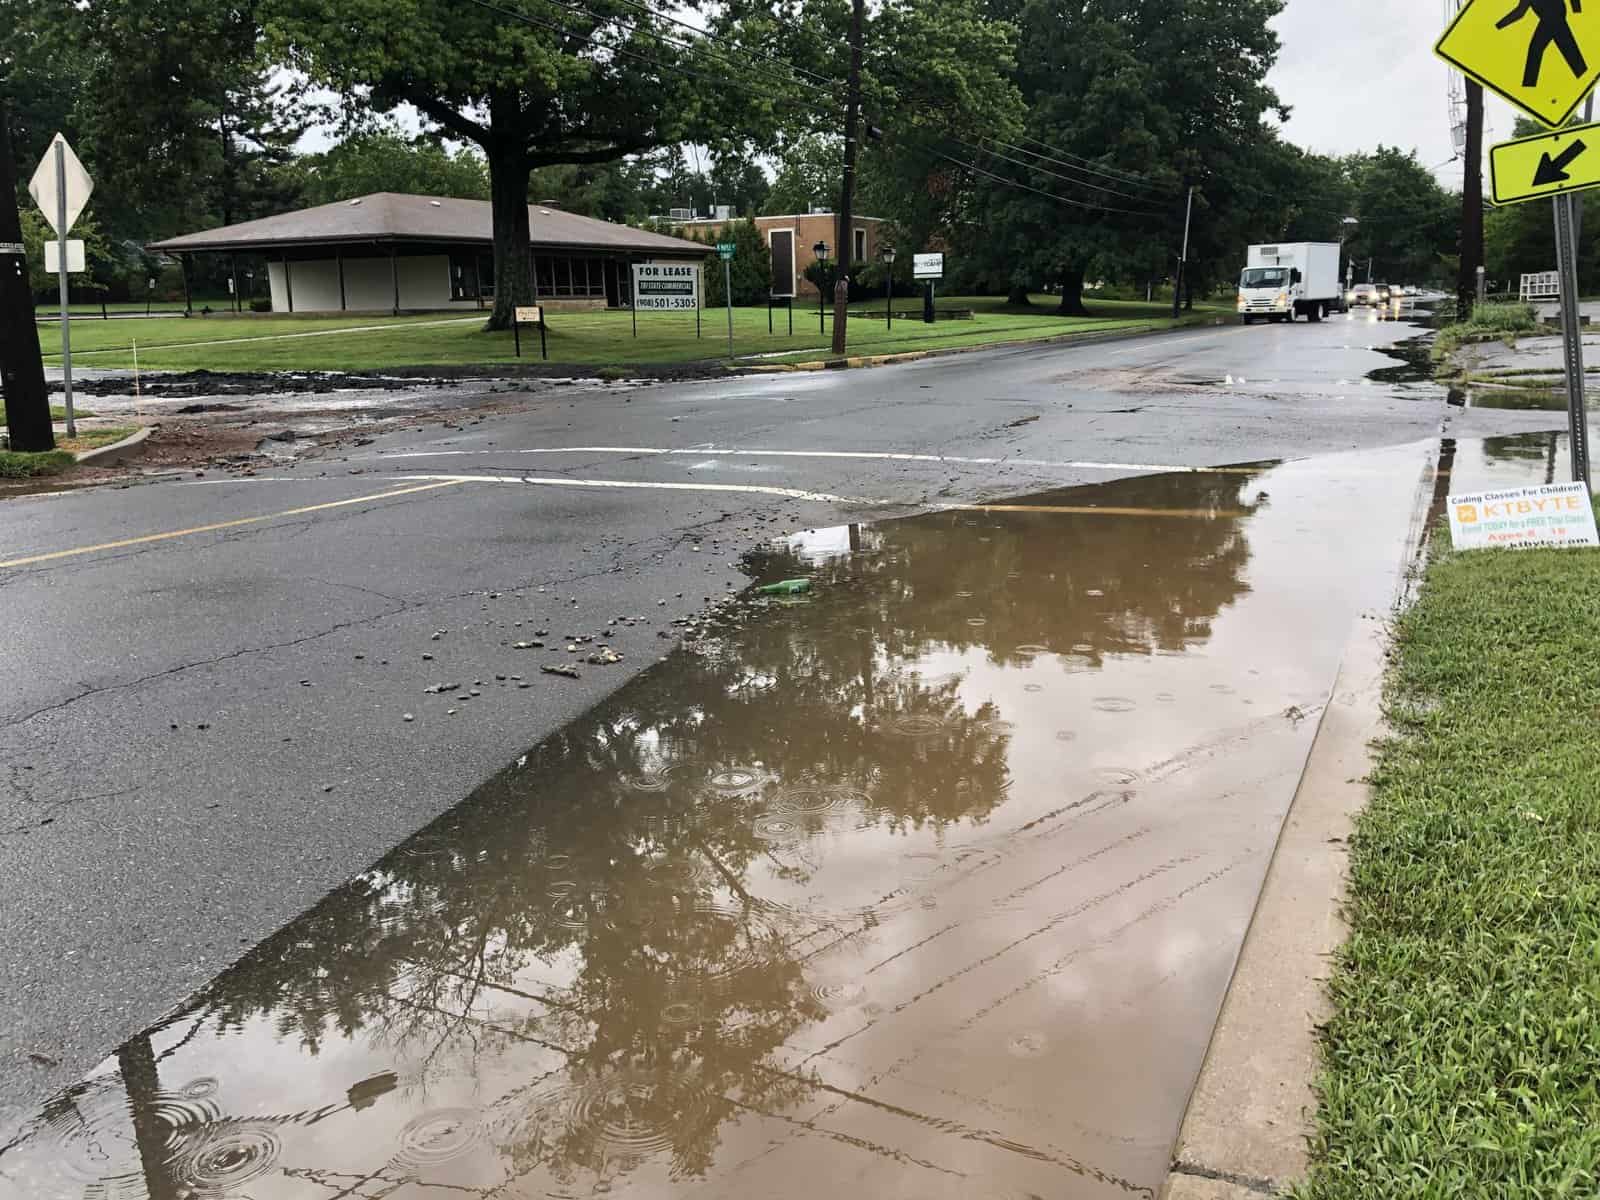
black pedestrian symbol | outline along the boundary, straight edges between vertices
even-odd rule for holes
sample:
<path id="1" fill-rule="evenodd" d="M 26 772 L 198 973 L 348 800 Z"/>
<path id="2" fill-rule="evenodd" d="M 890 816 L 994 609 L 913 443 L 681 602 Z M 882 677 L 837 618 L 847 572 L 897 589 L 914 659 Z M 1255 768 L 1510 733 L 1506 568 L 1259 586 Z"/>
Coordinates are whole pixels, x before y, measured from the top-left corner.
<path id="1" fill-rule="evenodd" d="M 1538 86 L 1545 54 L 1552 44 L 1559 50 L 1576 78 L 1583 79 L 1589 68 L 1569 23 L 1568 0 L 1519 0 L 1516 9 L 1498 22 L 1496 28 L 1504 30 L 1518 23 L 1531 12 L 1537 16 L 1537 22 L 1529 47 L 1523 82 L 1525 89 Z M 1570 0 L 1572 12 L 1581 14 L 1582 0 Z"/>

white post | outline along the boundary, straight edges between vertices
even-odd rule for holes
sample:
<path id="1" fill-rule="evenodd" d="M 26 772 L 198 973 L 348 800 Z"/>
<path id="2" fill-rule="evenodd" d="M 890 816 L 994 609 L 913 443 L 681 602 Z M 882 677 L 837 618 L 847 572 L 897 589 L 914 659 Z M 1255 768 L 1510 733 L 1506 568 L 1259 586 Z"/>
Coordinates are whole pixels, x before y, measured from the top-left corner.
<path id="1" fill-rule="evenodd" d="M 72 387 L 72 372 L 70 342 L 69 285 L 67 246 L 67 196 L 65 158 L 65 141 L 58 136 L 54 147 L 55 155 L 57 198 L 58 278 L 63 371 L 63 386 L 67 437 L 76 437 Z"/>

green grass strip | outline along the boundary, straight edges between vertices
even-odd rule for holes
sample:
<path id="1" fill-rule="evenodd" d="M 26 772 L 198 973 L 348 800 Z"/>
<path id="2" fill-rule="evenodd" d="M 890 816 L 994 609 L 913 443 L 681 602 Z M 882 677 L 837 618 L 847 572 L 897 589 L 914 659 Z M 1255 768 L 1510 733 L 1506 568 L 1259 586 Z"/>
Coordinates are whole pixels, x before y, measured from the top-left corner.
<path id="1" fill-rule="evenodd" d="M 57 474 L 74 465 L 75 459 L 72 453 L 62 450 L 39 452 L 0 451 L 0 478 L 16 479 Z"/>
<path id="2" fill-rule="evenodd" d="M 1393 732 L 1377 751 L 1373 799 L 1352 844 L 1349 940 L 1330 979 L 1337 1014 L 1327 1029 L 1313 1172 L 1294 1194 L 1309 1200 L 1489 1197 L 1522 1200 L 1600 1195 L 1600 626 L 1600 552 L 1525 550 L 1441 554 L 1429 567 L 1420 600 L 1400 621 L 1387 701 Z"/>

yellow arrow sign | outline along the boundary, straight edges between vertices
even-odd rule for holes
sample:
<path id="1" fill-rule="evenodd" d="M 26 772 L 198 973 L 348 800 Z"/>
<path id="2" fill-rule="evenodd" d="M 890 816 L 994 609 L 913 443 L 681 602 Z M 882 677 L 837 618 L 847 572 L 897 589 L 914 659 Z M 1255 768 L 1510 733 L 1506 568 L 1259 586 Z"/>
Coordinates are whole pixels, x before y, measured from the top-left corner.
<path id="1" fill-rule="evenodd" d="M 1505 142 L 1492 147 L 1490 157 L 1492 199 L 1498 206 L 1600 187 L 1600 124 L 1590 124 Z"/>
<path id="2" fill-rule="evenodd" d="M 1469 0 L 1436 45 L 1436 53 L 1454 67 L 1552 128 L 1564 124 L 1600 79 L 1600 0 Z"/>

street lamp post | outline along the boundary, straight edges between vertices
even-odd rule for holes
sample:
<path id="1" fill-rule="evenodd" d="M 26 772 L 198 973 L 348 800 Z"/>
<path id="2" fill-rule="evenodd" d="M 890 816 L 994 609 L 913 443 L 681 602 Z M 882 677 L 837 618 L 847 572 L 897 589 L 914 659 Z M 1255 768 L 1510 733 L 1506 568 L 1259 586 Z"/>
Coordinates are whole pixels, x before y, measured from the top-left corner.
<path id="1" fill-rule="evenodd" d="M 1353 227 L 1359 225 L 1359 219 L 1352 216 L 1347 216 L 1341 220 L 1340 242 L 1341 256 L 1342 258 L 1342 248 L 1346 239 L 1350 234 Z M 1353 285 L 1354 262 L 1349 260 L 1346 264 L 1346 282 L 1345 286 L 1347 293 Z"/>
<path id="2" fill-rule="evenodd" d="M 831 247 L 825 241 L 820 241 L 812 247 L 820 268 L 818 285 L 819 299 L 819 334 L 825 333 L 825 289 L 823 283 L 826 279 L 826 269 Z"/>
<path id="3" fill-rule="evenodd" d="M 896 259 L 896 253 L 893 247 L 886 247 L 880 252 L 886 268 L 887 294 L 886 321 L 886 330 L 892 330 L 893 280 L 893 265 Z"/>

